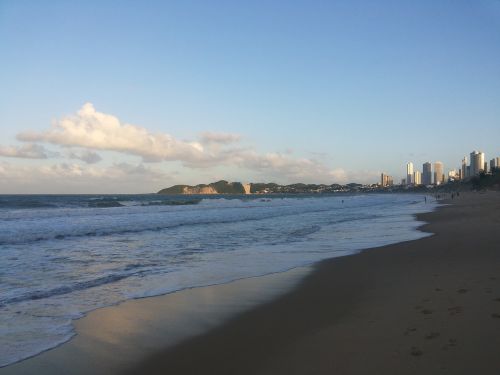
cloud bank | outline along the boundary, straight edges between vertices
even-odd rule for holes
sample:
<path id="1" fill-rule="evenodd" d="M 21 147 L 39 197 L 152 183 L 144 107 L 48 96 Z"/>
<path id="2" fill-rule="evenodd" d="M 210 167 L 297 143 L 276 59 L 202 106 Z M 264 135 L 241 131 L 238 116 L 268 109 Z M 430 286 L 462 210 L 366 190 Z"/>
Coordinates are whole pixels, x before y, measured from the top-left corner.
<path id="1" fill-rule="evenodd" d="M 171 174 L 141 164 L 117 163 L 104 167 L 100 167 L 93 165 L 83 165 L 75 163 L 59 163 L 41 166 L 23 165 L 0 161 L 0 191 L 12 193 L 127 193 L 135 192 L 140 193 L 151 193 L 153 188 L 164 187 L 172 178 Z"/>

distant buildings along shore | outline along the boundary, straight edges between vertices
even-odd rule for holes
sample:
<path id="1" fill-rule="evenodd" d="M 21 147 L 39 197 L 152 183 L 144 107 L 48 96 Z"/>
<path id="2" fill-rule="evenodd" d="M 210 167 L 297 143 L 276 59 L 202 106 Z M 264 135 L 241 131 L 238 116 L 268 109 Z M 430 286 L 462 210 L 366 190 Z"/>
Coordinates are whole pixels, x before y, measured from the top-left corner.
<path id="1" fill-rule="evenodd" d="M 406 163 L 406 178 L 401 179 L 401 185 L 409 186 L 430 185 L 440 185 L 450 181 L 465 180 L 479 175 L 482 173 L 490 173 L 492 170 L 500 168 L 500 157 L 496 157 L 487 162 L 485 156 L 484 152 L 478 151 L 474 151 L 470 153 L 469 163 L 466 155 L 462 160 L 460 168 L 451 170 L 445 176 L 443 163 L 439 161 L 433 163 L 429 162 L 422 163 L 422 172 L 414 168 L 414 164 L 411 162 Z M 393 177 L 385 173 L 381 173 L 380 187 L 394 186 L 394 181 Z"/>

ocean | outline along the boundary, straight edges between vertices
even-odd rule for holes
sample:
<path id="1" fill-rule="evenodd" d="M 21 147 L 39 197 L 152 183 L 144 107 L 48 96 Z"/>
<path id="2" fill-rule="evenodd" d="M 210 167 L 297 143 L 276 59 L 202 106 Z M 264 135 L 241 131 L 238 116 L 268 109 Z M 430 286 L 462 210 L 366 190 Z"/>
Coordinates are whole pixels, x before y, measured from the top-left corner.
<path id="1" fill-rule="evenodd" d="M 68 341 L 74 334 L 73 321 L 92 310 L 131 299 L 164 294 L 188 288 L 224 283 L 239 279 L 275 273 L 310 264 L 323 259 L 351 254 L 367 248 L 420 238 L 429 235 L 416 229 L 421 223 L 416 221 L 414 214 L 434 210 L 435 202 L 425 201 L 423 195 L 399 194 L 264 196 L 164 196 L 151 195 L 0 195 L 0 367 L 19 361 Z"/>

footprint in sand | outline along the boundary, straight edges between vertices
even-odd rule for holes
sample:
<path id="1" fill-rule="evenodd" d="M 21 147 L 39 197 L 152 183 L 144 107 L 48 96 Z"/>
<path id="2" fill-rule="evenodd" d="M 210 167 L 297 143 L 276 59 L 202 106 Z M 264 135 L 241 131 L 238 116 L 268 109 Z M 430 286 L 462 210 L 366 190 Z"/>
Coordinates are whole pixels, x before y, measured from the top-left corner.
<path id="1" fill-rule="evenodd" d="M 458 314 L 460 314 L 463 310 L 464 309 L 460 306 L 456 306 L 448 308 L 449 315 L 452 316 Z"/>
<path id="2" fill-rule="evenodd" d="M 425 336 L 425 339 L 430 340 L 436 338 L 440 336 L 440 333 L 438 332 L 431 332 Z"/>
<path id="3" fill-rule="evenodd" d="M 414 356 L 418 357 L 423 355 L 423 352 L 419 349 L 416 347 L 412 347 L 410 352 L 412 356 Z"/>
<path id="4" fill-rule="evenodd" d="M 405 332 L 404 333 L 405 336 L 408 336 L 409 334 L 414 332 L 417 331 L 417 328 L 407 328 Z"/>
<path id="5" fill-rule="evenodd" d="M 449 348 L 454 347 L 457 345 L 457 340 L 452 338 L 448 340 L 448 341 L 444 346 L 443 344 L 442 350 L 443 350 L 447 351 Z"/>

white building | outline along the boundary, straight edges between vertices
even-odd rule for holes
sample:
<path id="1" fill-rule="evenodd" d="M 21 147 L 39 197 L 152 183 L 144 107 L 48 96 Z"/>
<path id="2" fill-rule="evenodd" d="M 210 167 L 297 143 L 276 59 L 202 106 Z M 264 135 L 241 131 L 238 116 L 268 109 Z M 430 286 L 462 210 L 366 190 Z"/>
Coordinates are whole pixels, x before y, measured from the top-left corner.
<path id="1" fill-rule="evenodd" d="M 467 158 L 465 155 L 463 159 L 462 158 L 461 173 L 461 179 L 465 179 L 466 177 L 470 177 L 467 174 Z"/>
<path id="2" fill-rule="evenodd" d="M 393 185 L 393 178 L 390 176 L 384 173 L 382 173 L 381 176 L 381 185 L 382 187 L 391 186 Z"/>
<path id="3" fill-rule="evenodd" d="M 444 176 L 443 169 L 444 171 L 443 163 L 438 161 L 434 163 L 434 183 L 437 185 L 444 183 Z"/>
<path id="4" fill-rule="evenodd" d="M 492 173 L 495 168 L 500 168 L 500 157 L 497 157 L 490 160 L 490 170 Z"/>
<path id="5" fill-rule="evenodd" d="M 414 183 L 414 175 L 413 164 L 414 163 L 410 162 L 408 164 L 407 162 L 406 169 L 407 173 L 406 182 L 407 185 L 410 185 Z"/>
<path id="6" fill-rule="evenodd" d="M 484 153 L 479 151 L 473 151 L 470 155 L 470 177 L 476 176 L 480 174 L 480 172 L 484 170 Z"/>
<path id="7" fill-rule="evenodd" d="M 414 171 L 413 177 L 413 181 L 414 185 L 421 185 L 422 183 L 422 174 L 418 171 Z"/>

